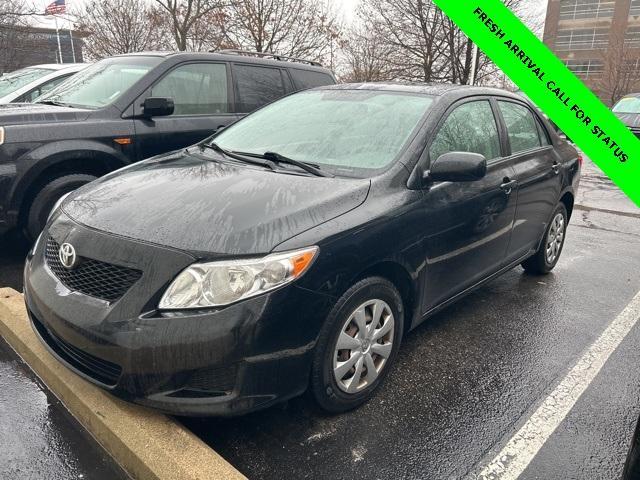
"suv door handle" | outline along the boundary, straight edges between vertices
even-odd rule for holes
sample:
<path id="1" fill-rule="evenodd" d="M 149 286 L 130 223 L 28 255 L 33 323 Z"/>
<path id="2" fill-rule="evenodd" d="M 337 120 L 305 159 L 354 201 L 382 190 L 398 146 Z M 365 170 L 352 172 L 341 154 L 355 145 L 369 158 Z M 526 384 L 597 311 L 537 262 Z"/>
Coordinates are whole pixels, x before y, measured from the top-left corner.
<path id="1" fill-rule="evenodd" d="M 554 161 L 551 168 L 554 173 L 555 174 L 559 174 L 560 168 L 560 164 L 556 161 Z"/>
<path id="2" fill-rule="evenodd" d="M 505 177 L 502 184 L 500 185 L 500 189 L 504 191 L 506 195 L 509 195 L 514 187 L 518 184 L 516 180 L 511 180 L 507 177 Z"/>

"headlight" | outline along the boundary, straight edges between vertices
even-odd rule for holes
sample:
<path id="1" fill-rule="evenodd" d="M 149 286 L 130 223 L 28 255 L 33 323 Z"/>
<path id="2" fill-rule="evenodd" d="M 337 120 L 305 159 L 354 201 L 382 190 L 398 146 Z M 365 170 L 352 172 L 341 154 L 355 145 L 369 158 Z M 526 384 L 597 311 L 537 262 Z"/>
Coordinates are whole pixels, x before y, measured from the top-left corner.
<path id="1" fill-rule="evenodd" d="M 54 214 L 59 208 L 62 204 L 66 197 L 70 195 L 73 192 L 68 192 L 60 197 L 55 203 L 52 208 L 47 218 L 47 222 L 49 221 Z"/>
<path id="2" fill-rule="evenodd" d="M 264 293 L 291 282 L 300 277 L 310 266 L 318 251 L 318 247 L 314 246 L 305 249 L 269 255 L 262 258 L 198 263 L 192 265 L 180 273 L 164 294 L 159 305 L 159 309 L 185 309 L 221 306 Z"/>

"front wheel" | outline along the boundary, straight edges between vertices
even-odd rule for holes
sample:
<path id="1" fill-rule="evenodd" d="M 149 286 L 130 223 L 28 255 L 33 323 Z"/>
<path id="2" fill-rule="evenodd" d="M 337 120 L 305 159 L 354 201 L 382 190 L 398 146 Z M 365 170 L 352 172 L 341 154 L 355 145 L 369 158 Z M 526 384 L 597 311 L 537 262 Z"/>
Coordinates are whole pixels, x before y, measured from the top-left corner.
<path id="1" fill-rule="evenodd" d="M 523 262 L 522 266 L 527 273 L 540 274 L 545 274 L 550 272 L 558 262 L 564 243 L 568 221 L 568 216 L 566 208 L 561 202 L 556 208 L 552 216 L 552 219 L 545 232 L 544 239 L 536 253 Z"/>
<path id="2" fill-rule="evenodd" d="M 96 176 L 85 174 L 70 174 L 55 179 L 43 186 L 41 190 L 35 196 L 29 208 L 26 224 L 24 230 L 28 240 L 34 241 L 43 229 L 54 205 L 62 196 L 97 178 Z"/>
<path id="3" fill-rule="evenodd" d="M 323 409 L 333 412 L 343 412 L 354 408 L 366 402 L 380 385 L 387 374 L 396 356 L 402 338 L 404 315 L 404 311 L 400 294 L 392 283 L 382 277 L 371 277 L 360 281 L 351 287 L 338 301 L 332 310 L 320 334 L 314 357 L 311 379 L 311 387 L 316 401 Z"/>

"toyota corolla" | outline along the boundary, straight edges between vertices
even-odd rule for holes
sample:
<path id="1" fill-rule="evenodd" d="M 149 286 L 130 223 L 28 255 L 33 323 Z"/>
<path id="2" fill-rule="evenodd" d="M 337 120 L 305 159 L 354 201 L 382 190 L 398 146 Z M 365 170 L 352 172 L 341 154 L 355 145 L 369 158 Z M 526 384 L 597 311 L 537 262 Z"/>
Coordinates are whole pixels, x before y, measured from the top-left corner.
<path id="1" fill-rule="evenodd" d="M 25 299 L 34 329 L 52 353 L 77 374 L 125 399 L 180 415 L 234 415 L 262 408 L 311 390 L 320 406 L 335 413 L 352 409 L 369 399 L 392 369 L 404 335 L 437 311 L 500 274 L 520 265 L 532 275 L 551 272 L 560 257 L 579 179 L 581 159 L 575 149 L 559 137 L 534 107 L 523 98 L 501 90 L 449 85 L 358 84 L 324 87 L 291 95 L 261 109 L 194 146 L 124 168 L 79 189 L 58 202 L 25 265 Z"/>

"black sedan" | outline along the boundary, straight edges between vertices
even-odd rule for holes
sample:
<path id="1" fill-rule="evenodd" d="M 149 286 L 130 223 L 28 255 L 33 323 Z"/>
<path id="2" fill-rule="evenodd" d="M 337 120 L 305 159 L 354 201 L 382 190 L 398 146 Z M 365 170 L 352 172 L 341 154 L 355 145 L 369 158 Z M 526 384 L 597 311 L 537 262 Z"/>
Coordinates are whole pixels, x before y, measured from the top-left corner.
<path id="1" fill-rule="evenodd" d="M 311 389 L 318 403 L 328 411 L 342 412 L 364 403 L 380 385 L 396 358 L 403 336 L 437 311 L 491 279 L 520 264 L 533 275 L 551 272 L 561 253 L 579 179 L 581 159 L 575 149 L 562 139 L 526 100 L 501 90 L 449 85 L 357 84 L 318 88 L 289 96 L 261 109 L 197 145 L 121 169 L 78 190 L 59 202 L 28 258 L 25 268 L 25 299 L 34 328 L 53 354 L 82 376 L 121 397 L 168 412 L 185 415 L 233 415 L 263 408 Z"/>

